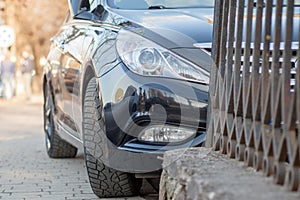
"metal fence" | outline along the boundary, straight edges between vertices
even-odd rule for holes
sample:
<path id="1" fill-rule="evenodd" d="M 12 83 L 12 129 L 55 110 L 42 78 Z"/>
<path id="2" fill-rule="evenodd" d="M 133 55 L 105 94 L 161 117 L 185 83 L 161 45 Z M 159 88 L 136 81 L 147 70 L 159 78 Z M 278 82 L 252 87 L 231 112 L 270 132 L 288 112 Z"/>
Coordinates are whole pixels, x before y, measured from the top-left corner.
<path id="1" fill-rule="evenodd" d="M 230 157 L 244 162 L 246 166 L 250 166 L 258 170 L 262 170 L 265 176 L 273 175 L 275 184 L 286 184 L 290 191 L 298 191 L 300 171 L 300 139 L 299 135 L 300 125 L 300 58 L 299 43 L 300 39 L 299 28 L 299 9 L 296 5 L 297 0 L 266 0 L 215 0 L 214 32 L 213 39 L 212 57 L 214 61 L 211 70 L 209 124 L 206 145 L 222 152 Z"/>

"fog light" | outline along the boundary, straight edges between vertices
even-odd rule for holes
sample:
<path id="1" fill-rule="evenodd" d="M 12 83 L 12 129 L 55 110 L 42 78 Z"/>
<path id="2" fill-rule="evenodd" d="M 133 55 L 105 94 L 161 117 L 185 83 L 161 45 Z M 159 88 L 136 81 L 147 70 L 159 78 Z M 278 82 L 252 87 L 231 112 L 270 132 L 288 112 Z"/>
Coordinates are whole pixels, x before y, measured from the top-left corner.
<path id="1" fill-rule="evenodd" d="M 195 135 L 196 131 L 192 129 L 166 125 L 164 126 L 155 126 L 147 127 L 140 135 L 138 139 L 141 141 L 154 142 L 180 142 L 185 140 Z"/>

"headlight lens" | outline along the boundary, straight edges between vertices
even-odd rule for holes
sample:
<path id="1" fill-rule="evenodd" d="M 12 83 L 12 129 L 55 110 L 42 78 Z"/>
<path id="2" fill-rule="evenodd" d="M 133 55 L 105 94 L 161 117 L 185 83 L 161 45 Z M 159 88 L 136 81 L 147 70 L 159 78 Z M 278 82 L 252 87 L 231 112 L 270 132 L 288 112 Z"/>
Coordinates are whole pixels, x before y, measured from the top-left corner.
<path id="1" fill-rule="evenodd" d="M 138 74 L 146 76 L 156 76 L 173 78 L 182 79 L 199 82 L 207 84 L 209 83 L 209 73 L 205 70 L 184 59 L 170 51 L 149 40 L 148 40 L 137 34 L 125 30 L 121 30 L 117 39 L 117 49 L 118 53 L 122 60 L 130 70 Z"/>

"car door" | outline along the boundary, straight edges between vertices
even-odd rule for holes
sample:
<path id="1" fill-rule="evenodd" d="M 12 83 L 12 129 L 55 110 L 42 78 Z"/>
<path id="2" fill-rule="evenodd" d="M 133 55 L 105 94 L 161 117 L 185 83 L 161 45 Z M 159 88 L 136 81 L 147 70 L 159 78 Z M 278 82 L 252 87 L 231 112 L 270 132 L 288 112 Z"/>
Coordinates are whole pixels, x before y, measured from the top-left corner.
<path id="1" fill-rule="evenodd" d="M 82 47 L 84 39 L 84 29 L 85 25 L 78 22 L 74 21 L 66 25 L 62 34 L 62 39 L 60 47 L 62 53 L 61 64 L 60 83 L 62 96 L 61 109 L 63 113 L 62 123 L 67 131 L 77 137 L 78 137 L 78 129 L 76 121 L 77 117 L 80 115 L 80 111 L 74 106 L 74 102 L 78 101 L 80 87 L 79 82 L 80 75 L 82 62 Z"/>
<path id="2" fill-rule="evenodd" d="M 80 80 L 83 67 L 83 63 L 91 59 L 94 50 L 100 48 L 108 48 L 114 45 L 110 43 L 109 47 L 105 47 L 102 45 L 104 41 L 108 41 L 110 37 L 116 37 L 116 34 L 105 28 L 104 28 L 99 24 L 92 22 L 92 20 L 100 20 L 100 17 L 92 13 L 92 9 L 94 10 L 99 8 L 99 4 L 95 4 L 96 1 L 92 1 L 93 5 L 87 0 L 83 0 L 81 4 L 81 8 L 84 12 L 78 15 L 76 19 L 71 20 L 68 24 L 64 26 L 60 38 L 60 45 L 58 45 L 61 49 L 62 54 L 61 64 L 60 83 L 62 95 L 61 109 L 63 113 L 61 122 L 65 125 L 65 129 L 69 130 L 68 132 L 79 138 L 82 138 L 79 134 L 81 131 L 82 118 L 81 111 L 81 97 L 80 99 L 81 80 Z M 106 60 L 110 51 L 102 50 L 101 60 Z M 82 8 L 87 6 L 89 8 Z"/>
<path id="3" fill-rule="evenodd" d="M 80 89 L 80 79 L 82 67 L 83 57 L 86 56 L 87 49 L 90 47 L 90 43 L 92 42 L 91 37 L 87 37 L 91 23 L 90 17 L 96 17 L 89 10 L 89 0 L 82 0 L 78 9 L 84 11 L 82 17 L 71 18 L 70 12 L 65 21 L 65 24 L 52 40 L 54 46 L 55 52 L 52 49 L 55 58 L 51 64 L 54 84 L 56 110 L 56 114 L 59 124 L 63 129 L 66 132 L 80 139 L 79 135 L 82 117 L 81 116 Z"/>

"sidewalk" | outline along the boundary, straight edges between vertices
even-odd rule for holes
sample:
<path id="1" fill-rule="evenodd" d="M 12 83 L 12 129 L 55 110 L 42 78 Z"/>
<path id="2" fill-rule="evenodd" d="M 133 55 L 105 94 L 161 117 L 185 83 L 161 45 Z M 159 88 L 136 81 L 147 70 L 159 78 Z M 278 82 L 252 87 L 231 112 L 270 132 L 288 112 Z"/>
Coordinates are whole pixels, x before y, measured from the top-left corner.
<path id="1" fill-rule="evenodd" d="M 90 187 L 86 171 L 83 153 L 79 152 L 76 158 L 72 159 L 50 159 L 47 154 L 45 148 L 45 142 L 43 128 L 43 118 L 42 95 L 33 95 L 30 101 L 23 98 L 15 98 L 11 100 L 0 100 L 0 200 L 33 200 L 37 199 L 46 200 L 81 200 L 85 199 L 88 200 L 99 199 L 93 193 Z M 157 194 L 153 194 L 149 188 L 150 186 L 145 183 L 143 187 L 142 197 L 124 198 L 118 200 L 144 200 L 142 199 L 154 200 L 158 198 Z"/>
<path id="2" fill-rule="evenodd" d="M 29 98 L 31 99 L 26 99 L 26 97 L 24 96 L 16 96 L 11 99 L 7 100 L 2 98 L 0 98 L 0 106 L 7 105 L 12 105 L 16 103 L 22 103 L 38 105 L 42 105 L 43 103 L 43 95 L 41 94 L 34 94 Z"/>

